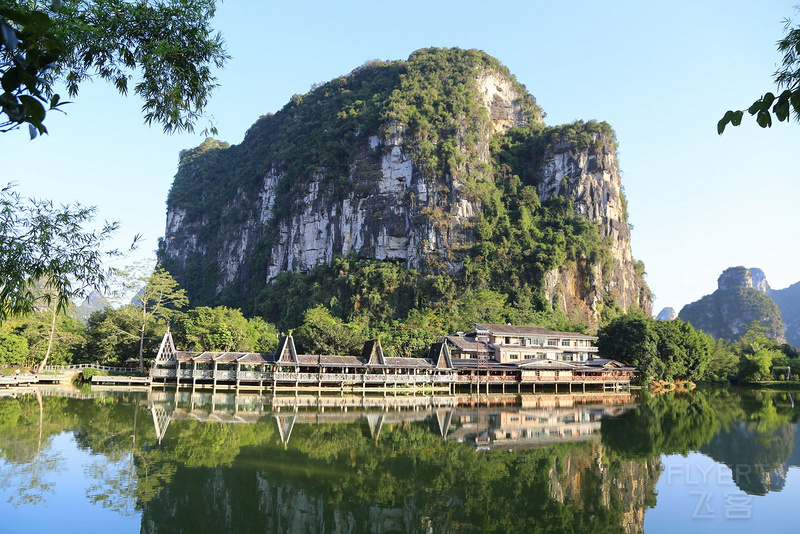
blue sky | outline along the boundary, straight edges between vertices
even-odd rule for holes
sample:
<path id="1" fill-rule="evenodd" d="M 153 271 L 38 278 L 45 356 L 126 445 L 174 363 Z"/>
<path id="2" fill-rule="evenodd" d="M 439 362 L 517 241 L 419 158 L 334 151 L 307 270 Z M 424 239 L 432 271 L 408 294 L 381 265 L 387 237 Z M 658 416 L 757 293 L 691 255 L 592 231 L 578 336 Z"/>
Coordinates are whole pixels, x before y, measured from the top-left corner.
<path id="1" fill-rule="evenodd" d="M 377 1 L 302 2 L 248 2 L 229 0 L 219 5 L 214 25 L 225 37 L 232 59 L 219 76 L 220 85 L 208 109 L 219 128 L 219 139 L 238 144 L 257 116 L 279 110 L 293 94 L 307 92 L 312 84 L 345 74 L 370 59 L 404 59 L 416 49 L 437 45 L 482 49 L 498 58 L 524 83 L 547 113 L 546 123 L 553 125 L 580 119 L 606 120 L 615 128 L 633 232 L 633 255 L 646 263 L 648 283 L 656 295 L 655 312 L 668 305 L 677 309 L 716 289 L 716 279 L 727 266 L 762 267 L 772 287 L 781 288 L 800 280 L 800 212 L 797 207 L 800 196 L 800 125 L 781 123 L 766 131 L 749 122 L 718 137 L 715 124 L 726 110 L 743 108 L 772 87 L 771 76 L 781 59 L 774 44 L 782 36 L 782 19 L 795 14 L 791 1 L 652 2 L 630 1 L 493 2 Z M 120 221 L 119 247 L 125 246 L 135 233 L 145 236 L 138 256 L 152 256 L 165 225 L 165 200 L 177 167 L 179 150 L 200 145 L 201 135 L 164 135 L 160 128 L 144 126 L 137 97 L 122 98 L 103 82 L 85 84 L 64 117 L 53 113 L 46 119 L 50 135 L 30 142 L 26 130 L 2 134 L 3 183 L 14 179 L 24 195 L 97 206 L 99 219 Z"/>

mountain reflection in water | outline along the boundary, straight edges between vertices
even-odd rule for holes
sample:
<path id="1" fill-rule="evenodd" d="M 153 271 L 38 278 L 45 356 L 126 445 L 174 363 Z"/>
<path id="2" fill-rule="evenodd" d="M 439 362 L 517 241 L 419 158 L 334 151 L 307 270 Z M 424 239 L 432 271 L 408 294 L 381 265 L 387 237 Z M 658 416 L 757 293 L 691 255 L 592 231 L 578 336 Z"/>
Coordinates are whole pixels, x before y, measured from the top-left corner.
<path id="1" fill-rule="evenodd" d="M 238 532 L 535 532 L 588 531 L 642 532 L 646 510 L 656 505 L 655 486 L 661 475 L 661 455 L 699 451 L 728 466 L 751 465 L 751 472 L 734 479 L 742 490 L 756 494 L 785 489 L 785 473 L 799 456 L 795 436 L 799 412 L 789 394 L 741 393 L 722 390 L 655 396 L 624 393 L 570 395 L 410 396 L 271 396 L 170 389 L 123 393 L 31 390 L 29 394 L 0 398 L 0 482 L 2 489 L 0 512 L 13 526 L 24 514 L 27 527 L 47 526 L 47 508 L 62 499 L 58 478 L 72 454 L 57 449 L 70 436 L 78 450 L 91 453 L 92 462 L 82 468 L 85 514 L 97 506 L 121 516 L 139 516 L 141 533 L 233 531 Z"/>

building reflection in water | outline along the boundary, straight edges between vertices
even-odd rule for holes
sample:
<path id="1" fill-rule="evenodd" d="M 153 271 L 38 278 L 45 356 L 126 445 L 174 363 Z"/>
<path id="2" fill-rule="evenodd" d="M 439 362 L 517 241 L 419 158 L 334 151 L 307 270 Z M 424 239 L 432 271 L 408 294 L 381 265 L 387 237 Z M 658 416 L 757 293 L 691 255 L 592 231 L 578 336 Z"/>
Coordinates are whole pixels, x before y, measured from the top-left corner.
<path id="1" fill-rule="evenodd" d="M 424 396 L 417 395 L 387 396 L 337 396 L 313 395 L 267 396 L 191 390 L 154 390 L 148 393 L 148 403 L 159 442 L 165 438 L 171 421 L 182 420 L 235 424 L 255 423 L 268 418 L 274 418 L 282 442 L 288 446 L 294 425 L 363 422 L 377 440 L 383 425 L 427 421 L 432 423 L 431 430 L 445 439 L 473 444 L 479 450 L 519 448 L 541 446 L 559 442 L 595 441 L 600 439 L 600 422 L 603 417 L 617 416 L 636 407 L 635 397 L 629 393 L 554 395 Z"/>

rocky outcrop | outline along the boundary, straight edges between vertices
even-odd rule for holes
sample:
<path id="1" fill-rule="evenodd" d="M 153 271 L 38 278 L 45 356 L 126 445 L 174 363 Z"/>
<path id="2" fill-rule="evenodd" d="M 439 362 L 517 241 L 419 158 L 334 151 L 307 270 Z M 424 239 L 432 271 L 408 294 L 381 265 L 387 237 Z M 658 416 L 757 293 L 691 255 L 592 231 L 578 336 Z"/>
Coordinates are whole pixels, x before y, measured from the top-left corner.
<path id="1" fill-rule="evenodd" d="M 740 266 L 738 267 L 732 267 L 725 270 L 718 279 L 718 290 L 727 290 L 737 288 L 754 288 L 751 270 L 744 267 Z"/>
<path id="2" fill-rule="evenodd" d="M 677 312 L 671 307 L 665 307 L 660 311 L 656 317 L 657 320 L 662 320 L 667 321 L 672 320 L 678 317 Z"/>
<path id="3" fill-rule="evenodd" d="M 754 287 L 754 276 L 750 269 L 743 267 L 733 267 L 725 270 L 719 278 L 717 291 L 685 306 L 680 312 L 679 317 L 693 326 L 715 337 L 731 340 L 736 340 L 746 333 L 751 325 L 758 323 L 768 337 L 779 342 L 785 342 L 785 329 L 778 306 L 767 294 Z M 758 269 L 755 278 L 759 287 L 769 287 L 762 272 Z"/>
<path id="4" fill-rule="evenodd" d="M 766 278 L 764 271 L 758 268 L 749 268 L 752 280 L 752 286 L 756 289 L 763 292 L 768 294 L 771 290 Z"/>
<path id="5" fill-rule="evenodd" d="M 414 165 L 412 155 L 405 147 L 408 141 L 402 127 L 396 126 L 388 137 L 371 136 L 365 140 L 362 155 L 352 164 L 348 180 L 354 184 L 352 193 L 344 198 L 336 198 L 332 186 L 324 187 L 324 176 L 313 176 L 303 184 L 299 197 L 290 213 L 276 221 L 276 235 L 271 244 L 270 258 L 265 281 L 269 281 L 283 271 L 306 272 L 318 264 L 329 263 L 335 255 L 354 254 L 361 258 L 404 262 L 411 268 L 420 269 L 431 255 L 444 257 L 450 271 L 460 271 L 463 252 L 458 251 L 459 245 L 471 240 L 471 228 L 481 205 L 462 194 L 464 183 L 457 178 L 451 178 L 444 184 Z M 502 99 L 504 111 L 513 108 L 520 95 L 495 93 L 493 103 L 496 108 Z M 274 188 L 265 186 L 264 204 L 271 207 L 275 203 Z M 483 163 L 488 164 L 488 151 L 479 151 Z M 510 119 L 503 119 L 495 127 L 500 128 Z M 261 213 L 259 219 L 268 219 L 268 214 Z M 448 224 L 438 224 L 445 218 Z"/>
<path id="6" fill-rule="evenodd" d="M 546 296 L 552 303 L 557 295 L 565 312 L 581 315 L 583 319 L 591 323 L 597 320 L 597 305 L 607 293 L 624 309 L 641 308 L 647 315 L 651 313 L 652 297 L 636 268 L 631 249 L 630 230 L 627 219 L 627 211 L 614 140 L 610 134 L 592 133 L 590 142 L 583 147 L 580 143 L 565 141 L 555 143 L 545 151 L 541 172 L 542 180 L 537 189 L 542 202 L 559 195 L 570 197 L 576 212 L 598 225 L 603 239 L 609 244 L 611 263 L 604 266 L 579 262 L 577 266 L 563 266 L 547 274 Z"/>
<path id="7" fill-rule="evenodd" d="M 525 89 L 491 58 L 473 51 L 462 51 L 463 61 L 479 59 L 464 91 L 479 105 L 474 117 L 462 117 L 445 139 L 413 133 L 410 120 L 405 122 L 383 111 L 382 121 L 343 133 L 353 138 L 346 149 L 332 148 L 341 163 L 341 151 L 349 151 L 346 164 L 333 168 L 327 145 L 305 151 L 311 154 L 324 153 L 319 162 L 303 160 L 305 170 L 297 171 L 299 164 L 283 158 L 310 133 L 300 130 L 276 149 L 274 127 L 292 131 L 294 116 L 305 104 L 298 95 L 278 114 L 258 120 L 241 144 L 232 147 L 210 140 L 197 149 L 182 154 L 181 167 L 168 200 L 166 232 L 159 248 L 159 259 L 187 289 L 194 304 L 228 303 L 234 297 L 253 294 L 284 272 L 304 273 L 343 254 L 365 259 L 399 262 L 424 272 L 459 274 L 476 240 L 476 229 L 484 207 L 475 187 L 492 167 L 491 136 L 543 120 L 541 112 Z M 609 295 L 623 310 L 638 307 L 649 313 L 652 299 L 631 254 L 630 235 L 613 134 L 598 132 L 586 145 L 567 139 L 550 145 L 530 163 L 541 180 L 537 190 L 543 202 L 559 194 L 571 196 L 576 213 L 597 224 L 610 254 L 607 261 L 584 258 L 548 270 L 542 283 L 546 298 L 570 315 L 597 324 L 599 303 Z M 325 84 L 311 94 L 319 106 L 338 96 Z M 358 100 L 335 112 L 342 118 L 365 102 Z M 355 70 L 347 79 L 370 76 L 370 70 Z M 425 159 L 420 155 L 436 148 L 437 157 Z M 401 117 L 407 104 L 393 104 Z M 384 88 L 383 99 L 394 93 Z"/>

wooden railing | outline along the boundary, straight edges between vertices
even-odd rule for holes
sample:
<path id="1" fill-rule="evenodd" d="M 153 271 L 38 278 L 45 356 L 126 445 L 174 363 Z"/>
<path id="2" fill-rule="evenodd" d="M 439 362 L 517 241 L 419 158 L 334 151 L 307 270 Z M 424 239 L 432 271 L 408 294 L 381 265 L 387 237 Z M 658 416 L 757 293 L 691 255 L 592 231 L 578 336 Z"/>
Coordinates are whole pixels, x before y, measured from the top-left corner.
<path id="1" fill-rule="evenodd" d="M 86 369 L 94 369 L 111 372 L 135 372 L 137 368 L 121 367 L 114 367 L 95 364 L 76 364 L 67 366 L 55 365 L 48 365 L 43 367 L 41 372 L 53 372 L 60 373 L 77 372 Z"/>
<path id="2" fill-rule="evenodd" d="M 181 369 L 157 367 L 151 370 L 151 376 L 155 378 L 210 379 L 229 381 L 267 381 L 288 382 L 307 384 L 319 383 L 358 384 L 415 384 L 448 383 L 457 381 L 456 375 L 417 375 L 383 374 L 327 373 L 279 372 L 243 371 L 229 370 L 203 370 Z"/>
<path id="3" fill-rule="evenodd" d="M 515 375 L 488 375 L 483 374 L 473 375 L 443 374 L 430 375 L 384 374 L 286 372 L 238 371 L 231 369 L 220 370 L 202 369 L 181 369 L 157 367 L 150 371 L 153 378 L 172 378 L 229 381 L 243 381 L 247 382 L 262 381 L 288 382 L 299 384 L 388 384 L 422 385 L 427 384 L 466 383 L 501 383 L 508 384 L 540 382 L 623 382 L 633 380 L 629 373 L 621 373 L 615 376 L 588 375 L 584 376 L 574 374 L 529 376 L 523 376 L 521 380 Z"/>

